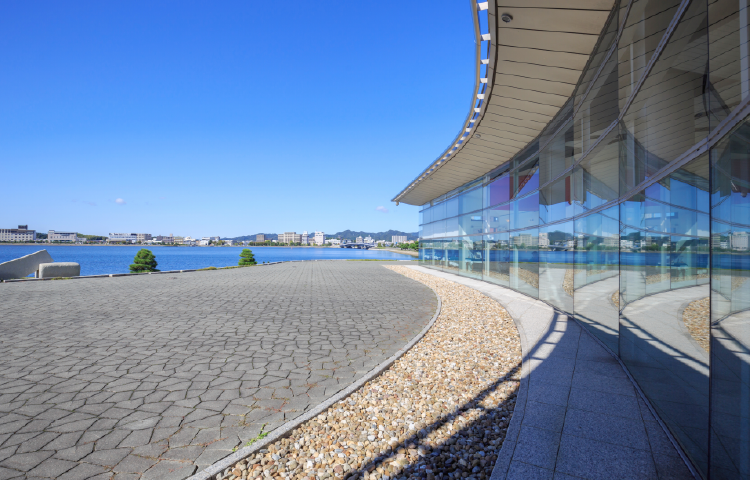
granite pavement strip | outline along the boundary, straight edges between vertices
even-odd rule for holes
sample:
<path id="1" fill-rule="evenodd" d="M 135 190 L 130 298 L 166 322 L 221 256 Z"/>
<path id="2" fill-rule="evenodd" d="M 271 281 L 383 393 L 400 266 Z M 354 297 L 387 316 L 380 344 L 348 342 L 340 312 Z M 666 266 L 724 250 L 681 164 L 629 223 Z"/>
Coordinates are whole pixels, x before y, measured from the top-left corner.
<path id="1" fill-rule="evenodd" d="M 549 480 L 586 479 L 694 479 L 681 456 L 636 390 L 620 364 L 597 340 L 573 319 L 555 310 L 547 304 L 512 290 L 486 282 L 428 268 L 416 266 L 410 268 L 474 288 L 503 305 L 514 320 L 519 331 L 523 355 L 522 376 L 513 416 L 492 474 L 491 480 L 514 480 L 543 479 Z"/>
<path id="2" fill-rule="evenodd" d="M 231 453 L 232 449 L 256 437 L 264 426 L 267 432 L 308 410 L 350 384 L 398 350 L 429 322 L 438 304 L 432 289 L 379 266 L 384 262 L 326 261 L 293 263 L 241 269 L 129 277 L 1 284 L 0 294 L 0 479 L 183 479 Z"/>

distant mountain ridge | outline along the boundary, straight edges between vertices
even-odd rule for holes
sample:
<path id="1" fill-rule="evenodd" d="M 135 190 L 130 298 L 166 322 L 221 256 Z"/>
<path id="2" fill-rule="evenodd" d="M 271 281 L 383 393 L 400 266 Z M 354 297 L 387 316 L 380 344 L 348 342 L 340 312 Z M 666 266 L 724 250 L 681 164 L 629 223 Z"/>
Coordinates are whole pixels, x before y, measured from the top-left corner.
<path id="1" fill-rule="evenodd" d="M 355 241 L 358 236 L 365 237 L 369 236 L 376 240 L 382 240 L 391 241 L 392 236 L 406 236 L 409 241 L 418 240 L 418 232 L 405 232 L 394 230 L 390 230 L 383 232 L 370 232 L 347 230 L 333 234 L 326 233 L 326 238 L 338 238 L 348 240 Z M 265 235 L 265 240 L 278 240 L 278 234 L 266 233 L 259 233 L 261 234 L 239 236 L 232 238 L 223 238 L 235 241 L 255 241 L 258 235 Z M 314 235 L 314 231 L 308 230 L 311 240 Z"/>
<path id="2" fill-rule="evenodd" d="M 248 235 L 240 236 L 232 238 L 226 238 L 222 237 L 222 239 L 228 240 L 239 241 L 256 241 L 257 235 L 265 235 L 265 240 L 278 240 L 278 234 L 264 233 L 261 233 L 253 235 Z"/>

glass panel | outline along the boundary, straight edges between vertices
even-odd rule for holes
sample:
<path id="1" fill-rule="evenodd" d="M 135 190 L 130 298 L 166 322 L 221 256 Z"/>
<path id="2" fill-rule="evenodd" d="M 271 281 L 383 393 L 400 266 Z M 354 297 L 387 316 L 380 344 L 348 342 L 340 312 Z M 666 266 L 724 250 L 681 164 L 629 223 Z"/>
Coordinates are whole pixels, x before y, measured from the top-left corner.
<path id="1" fill-rule="evenodd" d="M 422 223 L 426 224 L 432 222 L 432 212 L 433 212 L 432 208 L 428 208 L 422 211 Z"/>
<path id="2" fill-rule="evenodd" d="M 517 170 L 511 173 L 511 185 L 513 189 L 513 199 L 527 194 L 539 188 L 539 160 L 537 158 L 528 162 L 523 166 Z"/>
<path id="3" fill-rule="evenodd" d="M 483 280 L 509 287 L 509 236 L 507 232 L 504 233 L 488 235 L 484 235 L 485 260 L 483 276 Z"/>
<path id="4" fill-rule="evenodd" d="M 748 49 L 749 36 L 748 25 L 748 0 L 711 0 L 708 7 L 710 26 L 709 25 L 710 82 L 707 86 L 711 128 L 715 128 L 750 93 L 750 53 Z"/>
<path id="5" fill-rule="evenodd" d="M 432 229 L 430 238 L 438 238 L 446 236 L 447 232 L 446 225 L 446 220 L 435 222 L 429 225 Z"/>
<path id="6" fill-rule="evenodd" d="M 642 76 L 644 70 L 651 58 L 656 47 L 660 42 L 680 3 L 680 0 L 634 0 L 618 45 L 619 99 L 620 107 L 623 107 L 625 102 L 632 93 L 632 89 Z"/>
<path id="7" fill-rule="evenodd" d="M 458 199 L 459 203 L 459 213 L 461 214 L 476 211 L 482 209 L 482 188 L 478 188 L 468 192 L 464 193 L 460 195 Z"/>
<path id="8" fill-rule="evenodd" d="M 590 148 L 619 115 L 617 65 L 616 56 L 612 55 L 603 69 L 577 113 L 573 121 L 575 128 L 575 149 L 584 152 Z"/>
<path id="9" fill-rule="evenodd" d="M 459 274 L 459 270 L 462 246 L 460 238 L 444 239 L 445 251 L 445 260 L 443 266 L 443 270 L 450 273 Z"/>
<path id="10" fill-rule="evenodd" d="M 616 302 L 619 296 L 619 235 L 618 208 L 616 206 L 602 212 L 575 219 L 576 248 L 575 252 L 574 297 L 574 311 L 577 318 L 596 336 L 616 353 L 618 349 L 618 311 Z"/>
<path id="11" fill-rule="evenodd" d="M 458 209 L 459 201 L 458 196 L 455 196 L 445 202 L 446 207 L 446 217 L 456 217 L 459 213 Z"/>
<path id="12" fill-rule="evenodd" d="M 463 237 L 461 240 L 461 248 L 459 273 L 465 276 L 482 279 L 482 275 L 484 266 L 484 253 L 483 238 L 481 235 L 473 237 Z"/>
<path id="13" fill-rule="evenodd" d="M 540 228 L 539 239 L 539 299 L 547 302 L 566 312 L 573 313 L 573 286 L 575 253 L 574 246 L 573 221 Z"/>
<path id="14" fill-rule="evenodd" d="M 638 171 L 648 176 L 689 149 L 707 135 L 708 122 L 702 95 L 707 61 L 706 2 L 692 2 L 635 98 L 623 119 L 624 126 L 633 138 L 629 147 L 634 155 L 634 162 L 646 165 Z M 637 183 L 641 179 L 632 179 Z"/>
<path id="15" fill-rule="evenodd" d="M 704 198 L 708 182 L 708 157 L 703 155 L 622 204 L 620 254 L 621 269 L 620 330 L 620 356 L 638 383 L 698 469 L 705 475 L 707 469 L 708 445 L 709 301 L 706 214 L 696 209 L 698 198 Z"/>
<path id="16" fill-rule="evenodd" d="M 570 173 L 564 177 L 541 189 L 539 195 L 539 218 L 540 224 L 548 223 L 572 217 L 581 212 L 579 204 L 573 201 L 573 175 Z"/>
<path id="17" fill-rule="evenodd" d="M 646 293 L 646 257 L 647 253 L 645 235 L 643 231 L 626 225 L 627 219 L 642 215 L 643 196 L 639 194 L 620 205 L 622 222 L 621 226 L 620 241 L 620 288 L 619 297 L 615 303 L 620 309 L 629 303 L 644 297 Z"/>
<path id="18" fill-rule="evenodd" d="M 519 166 L 524 164 L 531 158 L 538 154 L 539 145 L 538 140 L 534 140 L 519 154 L 511 160 L 510 168 L 511 170 Z"/>
<path id="19" fill-rule="evenodd" d="M 482 212 L 475 212 L 475 213 L 459 216 L 459 235 L 466 235 L 479 234 L 483 233 L 483 217 Z"/>
<path id="20" fill-rule="evenodd" d="M 511 216 L 511 221 L 512 229 L 524 228 L 537 226 L 539 219 L 539 193 L 537 193 L 518 199 L 510 204 Z"/>
<path id="21" fill-rule="evenodd" d="M 446 262 L 446 248 L 448 240 L 436 240 L 432 242 L 433 244 L 433 253 L 434 259 L 433 266 L 438 269 L 443 270 L 445 266 Z"/>
<path id="22" fill-rule="evenodd" d="M 507 231 L 510 229 L 510 204 L 506 204 L 504 205 L 490 207 L 484 211 L 485 221 L 485 233 L 493 233 Z"/>
<path id="23" fill-rule="evenodd" d="M 489 201 L 488 205 L 494 205 L 506 202 L 511 199 L 511 194 L 510 183 L 511 177 L 507 175 L 494 180 L 488 187 L 489 193 Z"/>
<path id="24" fill-rule="evenodd" d="M 600 206 L 611 200 L 618 198 L 619 178 L 619 138 L 617 129 L 613 129 L 574 169 L 575 200 L 579 203 L 583 211 L 589 210 Z"/>
<path id="25" fill-rule="evenodd" d="M 509 240 L 511 250 L 509 261 L 510 287 L 537 299 L 538 295 L 539 278 L 538 271 L 538 228 L 528 230 L 511 232 Z"/>
<path id="26" fill-rule="evenodd" d="M 446 220 L 444 226 L 444 232 L 439 236 L 455 236 L 459 235 L 459 217 L 453 217 Z"/>
<path id="27" fill-rule="evenodd" d="M 619 28 L 619 15 L 618 0 L 613 7 L 613 13 L 608 20 L 604 33 L 599 40 L 582 76 L 580 85 L 576 88 L 575 95 L 575 105 L 580 104 L 587 89 L 591 81 L 598 70 L 616 37 L 617 32 Z"/>
<path id="28" fill-rule="evenodd" d="M 544 185 L 562 173 L 568 168 L 573 165 L 575 153 L 580 154 L 580 151 L 574 150 L 574 125 L 571 121 L 567 127 L 556 136 L 546 147 L 540 154 L 540 174 L 539 181 L 540 185 Z"/>
<path id="29" fill-rule="evenodd" d="M 711 150 L 711 165 L 713 178 L 711 192 L 712 223 L 711 332 L 712 339 L 711 348 L 711 476 L 718 478 L 750 478 L 750 253 L 748 241 L 750 237 L 750 147 L 750 121 L 746 120 Z"/>
<path id="30" fill-rule="evenodd" d="M 442 220 L 446 218 L 446 203 L 442 202 L 432 207 L 432 221 Z"/>

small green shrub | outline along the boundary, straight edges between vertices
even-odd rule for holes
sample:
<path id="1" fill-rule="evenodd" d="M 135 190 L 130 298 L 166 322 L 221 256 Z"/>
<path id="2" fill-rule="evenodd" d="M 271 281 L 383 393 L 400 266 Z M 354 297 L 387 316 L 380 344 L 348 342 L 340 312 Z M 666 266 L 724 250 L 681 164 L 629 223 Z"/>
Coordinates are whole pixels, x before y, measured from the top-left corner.
<path id="1" fill-rule="evenodd" d="M 251 250 L 249 249 L 243 249 L 240 254 L 239 266 L 245 266 L 256 265 L 257 263 Z"/>
<path id="2" fill-rule="evenodd" d="M 158 264 L 152 252 L 146 248 L 139 250 L 134 259 L 134 263 L 130 265 L 130 272 L 136 273 L 151 272 L 159 272 L 156 268 Z"/>

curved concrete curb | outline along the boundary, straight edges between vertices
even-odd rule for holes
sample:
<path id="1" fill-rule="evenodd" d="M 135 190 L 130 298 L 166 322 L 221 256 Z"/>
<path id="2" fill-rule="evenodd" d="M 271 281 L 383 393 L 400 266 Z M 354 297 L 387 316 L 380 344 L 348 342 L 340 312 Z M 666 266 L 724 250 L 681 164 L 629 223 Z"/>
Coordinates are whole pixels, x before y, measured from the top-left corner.
<path id="1" fill-rule="evenodd" d="M 440 314 L 442 305 L 440 297 L 432 287 L 427 287 L 432 290 L 436 297 L 438 302 L 435 314 L 425 327 L 403 347 L 383 362 L 368 372 L 364 376 L 333 396 L 296 418 L 289 421 L 275 429 L 266 437 L 250 446 L 241 449 L 208 467 L 202 471 L 185 480 L 209 480 L 226 469 L 261 449 L 285 437 L 294 429 L 323 412 L 334 404 L 343 400 L 383 372 L 421 340 L 432 327 Z"/>

